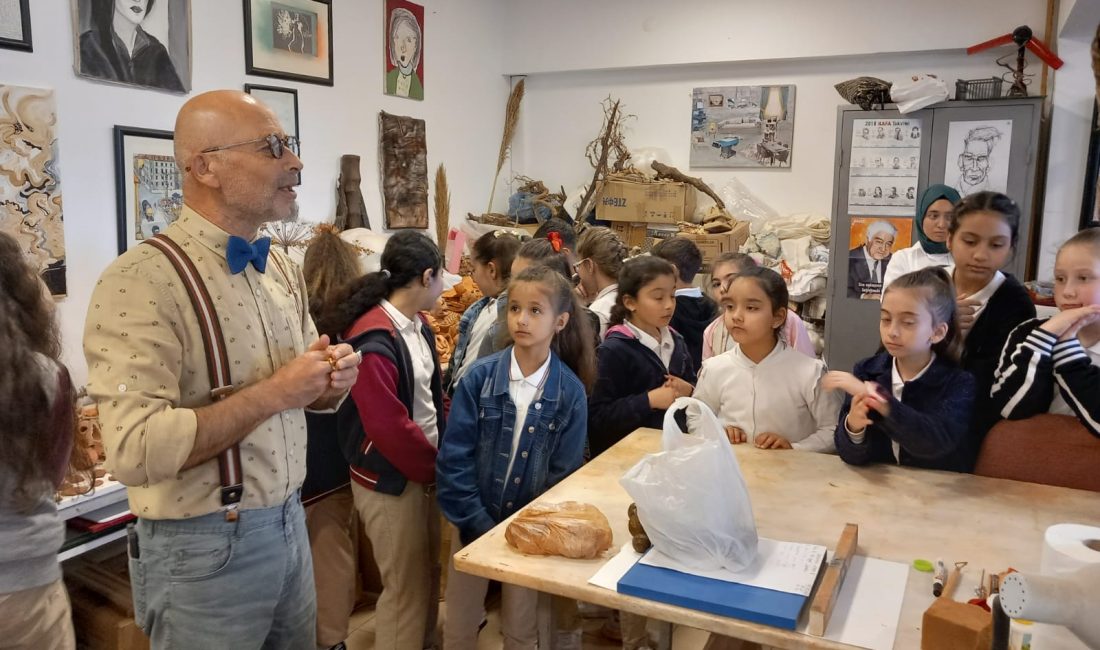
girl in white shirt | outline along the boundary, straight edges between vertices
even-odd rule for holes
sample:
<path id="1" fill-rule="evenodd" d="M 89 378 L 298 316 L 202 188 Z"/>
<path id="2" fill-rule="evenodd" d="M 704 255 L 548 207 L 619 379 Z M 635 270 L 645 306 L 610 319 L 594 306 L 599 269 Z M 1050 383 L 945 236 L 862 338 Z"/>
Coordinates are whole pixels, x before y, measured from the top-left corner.
<path id="1" fill-rule="evenodd" d="M 911 246 L 893 254 L 883 276 L 883 288 L 887 287 L 892 281 L 904 274 L 930 266 L 945 267 L 952 264 L 952 258 L 947 246 L 948 232 L 955 205 L 960 201 L 960 196 L 954 188 L 941 184 L 933 184 L 922 193 L 914 220 L 913 233 L 918 241 Z"/>
<path id="2" fill-rule="evenodd" d="M 725 325 L 736 344 L 733 349 L 704 361 L 694 396 L 708 405 L 724 424 L 731 444 L 749 442 L 762 449 L 794 449 L 830 453 L 834 451 L 833 437 L 840 405 L 839 396 L 821 389 L 820 380 L 827 371 L 824 362 L 809 357 L 789 347 L 781 336 L 786 320 L 788 293 L 783 278 L 770 269 L 755 267 L 741 271 L 722 296 L 721 309 Z"/>
<path id="3" fill-rule="evenodd" d="M 618 276 L 628 253 L 628 249 L 619 236 L 606 227 L 590 227 L 579 238 L 577 249 L 578 262 L 573 266 L 580 280 L 580 288 L 590 301 L 589 308 L 599 319 L 599 339 L 603 340 L 609 325 L 611 311 L 616 302 L 618 291 Z"/>

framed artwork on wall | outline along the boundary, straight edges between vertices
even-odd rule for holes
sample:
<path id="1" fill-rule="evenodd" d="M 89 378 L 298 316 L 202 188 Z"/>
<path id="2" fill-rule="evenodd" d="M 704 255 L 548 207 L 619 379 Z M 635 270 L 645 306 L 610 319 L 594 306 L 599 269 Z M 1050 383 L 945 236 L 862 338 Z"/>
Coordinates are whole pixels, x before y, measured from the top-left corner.
<path id="1" fill-rule="evenodd" d="M 14 238 L 26 259 L 37 270 L 53 296 L 64 296 L 67 292 L 66 269 L 67 265 L 62 206 L 62 179 L 59 168 L 58 118 L 54 90 L 0 85 L 0 133 L 2 137 L 0 160 L 0 230 Z"/>
<path id="2" fill-rule="evenodd" d="M 293 88 L 249 84 L 245 84 L 245 91 L 270 108 L 274 111 L 287 135 L 300 139 L 298 104 L 298 91 Z"/>
<path id="3" fill-rule="evenodd" d="M 331 0 L 243 0 L 244 13 L 246 74 L 333 86 L 333 52 Z"/>
<path id="4" fill-rule="evenodd" d="M 29 0 L 0 0 L 0 48 L 26 51 L 29 52 L 33 51 L 30 16 Z"/>
<path id="5" fill-rule="evenodd" d="M 756 86 L 698 87 L 693 89 L 692 97 L 690 166 L 724 168 L 790 168 L 793 149 L 793 127 L 795 112 L 795 85 L 768 85 Z"/>
<path id="6" fill-rule="evenodd" d="M 143 2 L 104 0 L 72 0 L 74 67 L 77 75 L 98 81 L 186 94 L 191 88 L 191 29 L 190 0 L 162 0 L 158 2 Z M 132 56 L 121 53 L 115 48 L 118 41 L 134 44 Z"/>
<path id="7" fill-rule="evenodd" d="M 116 125 L 114 129 L 116 189 L 118 228 L 118 250 L 120 255 L 130 248 L 161 232 L 179 218 L 183 203 L 182 175 L 175 162 L 173 132 Z"/>
<path id="8" fill-rule="evenodd" d="M 424 6 L 403 0 L 385 0 L 385 40 L 386 46 L 385 59 L 385 94 L 423 100 L 424 96 Z"/>
<path id="9" fill-rule="evenodd" d="M 1080 228 L 1100 227 L 1100 183 L 1100 116 L 1098 116 L 1098 109 L 1100 105 L 1094 103 L 1090 134 L 1090 140 L 1082 202 L 1082 207 Z"/>

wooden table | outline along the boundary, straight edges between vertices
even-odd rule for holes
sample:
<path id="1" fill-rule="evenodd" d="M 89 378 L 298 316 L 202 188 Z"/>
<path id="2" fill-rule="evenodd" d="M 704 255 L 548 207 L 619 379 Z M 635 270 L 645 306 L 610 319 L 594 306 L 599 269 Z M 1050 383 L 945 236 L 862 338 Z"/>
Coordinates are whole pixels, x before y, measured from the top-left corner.
<path id="1" fill-rule="evenodd" d="M 1010 566 L 1023 571 L 1038 571 L 1044 530 L 1063 521 L 1100 526 L 1100 493 L 959 474 L 888 466 L 851 467 L 832 455 L 790 451 L 761 451 L 744 444 L 734 447 L 751 494 L 759 535 L 769 538 L 834 546 L 846 522 L 859 524 L 859 554 L 909 564 L 916 558 L 969 562 L 957 598 L 968 597 L 982 568 L 999 572 Z M 457 569 L 471 574 L 781 648 L 846 648 L 850 646 L 771 627 L 619 594 L 586 583 L 606 560 L 581 561 L 555 557 L 525 556 L 508 547 L 504 537 L 507 520 L 454 556 Z M 630 540 L 625 519 L 630 499 L 617 480 L 645 454 L 660 450 L 660 431 L 641 428 L 546 493 L 539 501 L 555 502 L 573 500 L 594 504 L 608 517 L 614 534 L 612 554 Z M 895 648 L 919 648 L 921 616 L 932 600 L 930 575 L 910 571 Z M 1074 647 L 1061 642 L 1056 647 Z"/>

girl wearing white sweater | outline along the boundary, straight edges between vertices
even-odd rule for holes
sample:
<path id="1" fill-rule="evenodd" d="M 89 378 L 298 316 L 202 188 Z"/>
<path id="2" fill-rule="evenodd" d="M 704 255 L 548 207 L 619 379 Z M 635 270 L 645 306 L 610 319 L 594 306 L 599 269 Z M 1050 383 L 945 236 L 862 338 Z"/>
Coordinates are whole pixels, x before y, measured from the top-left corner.
<path id="1" fill-rule="evenodd" d="M 735 444 L 747 442 L 764 449 L 795 449 L 828 453 L 835 452 L 833 437 L 841 401 L 832 391 L 823 391 L 819 382 L 827 370 L 823 361 L 809 357 L 788 346 L 781 336 L 787 314 L 788 291 L 782 277 L 769 269 L 756 267 L 743 270 L 732 282 L 722 298 L 721 311 L 724 324 L 736 344 L 732 349 L 704 361 L 694 395 L 713 410 L 725 427 L 730 442 Z"/>

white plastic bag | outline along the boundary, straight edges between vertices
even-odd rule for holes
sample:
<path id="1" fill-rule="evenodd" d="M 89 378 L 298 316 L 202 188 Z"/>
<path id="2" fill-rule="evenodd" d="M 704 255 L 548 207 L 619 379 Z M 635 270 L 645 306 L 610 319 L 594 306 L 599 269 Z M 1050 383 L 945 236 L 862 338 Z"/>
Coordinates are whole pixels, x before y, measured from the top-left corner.
<path id="1" fill-rule="evenodd" d="M 748 491 L 730 444 L 716 417 L 704 403 L 692 398 L 681 397 L 666 411 L 662 439 L 663 451 L 645 457 L 623 475 L 619 482 L 636 503 L 639 518 L 655 548 L 667 556 L 695 569 L 712 570 L 723 568 L 735 571 L 748 567 L 756 559 L 758 538 Z M 688 414 L 696 435 L 684 435 L 676 424 L 675 413 L 684 408 L 696 411 Z"/>
<path id="2" fill-rule="evenodd" d="M 898 111 L 903 114 L 918 110 L 947 99 L 949 92 L 945 83 L 933 75 L 917 74 L 905 80 L 893 84 L 890 91 L 892 101 L 897 104 Z"/>

